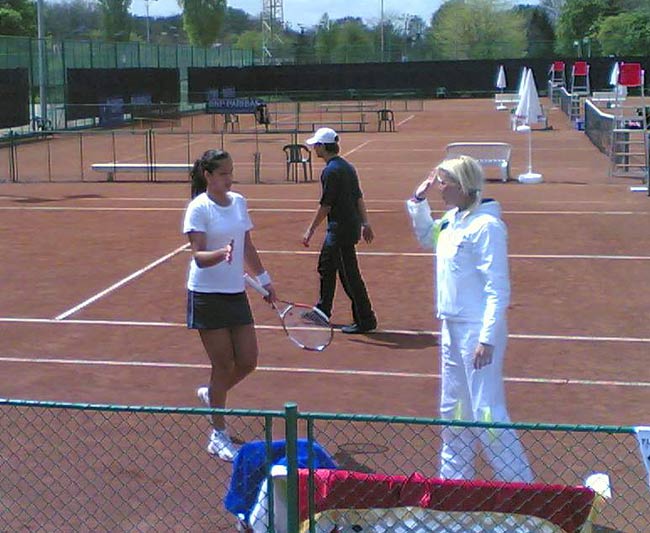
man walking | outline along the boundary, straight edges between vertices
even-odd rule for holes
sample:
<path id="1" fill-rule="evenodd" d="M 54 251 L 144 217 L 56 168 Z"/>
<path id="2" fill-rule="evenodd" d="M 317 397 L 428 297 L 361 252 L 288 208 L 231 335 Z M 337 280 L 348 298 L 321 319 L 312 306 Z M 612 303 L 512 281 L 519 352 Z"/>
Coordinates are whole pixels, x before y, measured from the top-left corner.
<path id="1" fill-rule="evenodd" d="M 320 276 L 320 296 L 317 307 L 330 318 L 335 293 L 337 272 L 345 291 L 352 303 L 353 324 L 341 328 L 342 333 L 354 334 L 365 333 L 376 329 L 377 323 L 358 264 L 356 253 L 356 245 L 362 236 L 367 243 L 371 243 L 374 237 L 374 233 L 370 225 L 356 170 L 349 162 L 339 155 L 339 136 L 332 128 L 320 128 L 305 143 L 312 146 L 317 156 L 326 162 L 320 178 L 322 187 L 320 205 L 303 237 L 303 246 L 308 246 L 315 230 L 323 220 L 327 219 L 326 235 L 321 249 L 318 264 L 318 272 Z"/>

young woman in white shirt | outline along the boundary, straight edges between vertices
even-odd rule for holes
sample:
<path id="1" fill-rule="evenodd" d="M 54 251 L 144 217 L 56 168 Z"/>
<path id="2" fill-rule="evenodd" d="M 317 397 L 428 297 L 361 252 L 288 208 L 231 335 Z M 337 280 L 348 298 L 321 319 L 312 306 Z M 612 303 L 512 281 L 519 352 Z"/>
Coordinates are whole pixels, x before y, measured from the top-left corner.
<path id="1" fill-rule="evenodd" d="M 245 291 L 244 270 L 245 265 L 269 292 L 268 301 L 277 299 L 270 277 L 264 268 L 250 234 L 253 225 L 248 214 L 246 200 L 241 194 L 231 191 L 234 169 L 233 160 L 227 152 L 219 150 L 208 150 L 195 162 L 191 172 L 192 184 L 192 198 L 185 213 L 183 231 L 188 236 L 192 254 L 188 276 L 187 326 L 191 329 L 196 329 L 211 363 L 210 385 L 197 389 L 198 398 L 208 407 L 225 408 L 228 391 L 256 369 L 258 357 L 258 347 L 253 318 Z M 231 462 L 239 449 L 229 436 L 223 415 L 213 415 L 212 420 L 213 429 L 207 447 L 208 452 Z"/>

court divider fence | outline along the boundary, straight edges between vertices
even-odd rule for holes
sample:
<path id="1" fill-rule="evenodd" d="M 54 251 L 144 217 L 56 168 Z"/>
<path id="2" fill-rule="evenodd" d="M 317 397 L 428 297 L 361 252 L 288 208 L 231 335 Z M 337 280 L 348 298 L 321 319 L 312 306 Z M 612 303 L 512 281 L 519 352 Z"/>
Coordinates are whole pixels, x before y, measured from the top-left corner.
<path id="1" fill-rule="evenodd" d="M 21 135 L 4 137 L 0 143 L 0 182 L 99 182 L 104 181 L 147 182 L 188 182 L 189 172 L 164 168 L 165 164 L 190 164 L 207 149 L 219 148 L 230 151 L 236 164 L 236 180 L 245 183 L 284 183 L 288 178 L 285 145 L 303 142 L 318 127 L 331 126 L 341 133 L 379 133 L 379 110 L 393 109 L 398 117 L 424 110 L 424 100 L 385 99 L 378 100 L 315 102 L 272 101 L 268 103 L 269 124 L 258 124 L 253 114 L 238 115 L 236 123 L 225 121 L 224 115 L 208 114 L 203 112 L 187 113 L 175 119 L 148 117 L 126 117 L 123 127 L 113 129 L 87 128 L 41 131 L 26 138 Z M 110 173 L 93 170 L 93 163 L 118 163 L 144 165 L 148 167 L 141 170 L 131 168 Z"/>
<path id="2" fill-rule="evenodd" d="M 80 404 L 0 399 L 0 529 L 8 531 L 181 531 L 235 531 L 238 523 L 248 526 L 250 531 L 300 532 L 343 531 L 470 531 L 477 523 L 491 531 L 552 531 L 637 532 L 650 530 L 650 505 L 647 479 L 633 427 L 607 426 L 467 423 L 407 417 L 299 412 L 295 404 L 286 404 L 283 410 L 215 410 L 204 408 L 156 407 Z M 448 426 L 493 436 L 504 428 L 517 430 L 535 475 L 534 484 L 496 482 L 496 475 L 479 456 L 475 481 L 442 481 L 438 477 L 441 430 Z M 208 454 L 205 447 L 210 429 L 209 414 L 223 412 L 234 439 L 246 442 L 232 466 Z M 609 475 L 611 496 L 604 500 L 584 487 L 586 478 L 595 473 Z"/>

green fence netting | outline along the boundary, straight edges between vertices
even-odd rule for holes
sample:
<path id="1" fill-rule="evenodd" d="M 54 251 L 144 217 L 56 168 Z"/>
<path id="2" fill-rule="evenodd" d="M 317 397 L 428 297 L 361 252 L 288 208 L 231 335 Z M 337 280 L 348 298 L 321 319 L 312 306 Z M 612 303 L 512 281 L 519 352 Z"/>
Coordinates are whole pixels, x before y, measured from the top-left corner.
<path id="1" fill-rule="evenodd" d="M 233 465 L 210 456 L 205 448 L 210 430 L 209 409 L 113 406 L 43 402 L 0 399 L 0 531 L 237 531 L 237 527 L 251 531 L 304 532 L 393 531 L 552 531 L 637 532 L 650 530 L 650 505 L 646 474 L 633 427 L 454 423 L 433 419 L 299 412 L 293 403 L 281 411 L 223 410 L 235 442 L 244 443 Z M 514 429 L 518 432 L 536 476 L 532 484 L 495 482 L 495 473 L 480 456 L 474 480 L 443 480 L 438 477 L 441 430 L 447 426 L 479 434 Z M 592 474 L 609 476 L 611 495 L 605 500 L 584 485 Z M 468 439 L 467 446 L 479 444 Z"/>

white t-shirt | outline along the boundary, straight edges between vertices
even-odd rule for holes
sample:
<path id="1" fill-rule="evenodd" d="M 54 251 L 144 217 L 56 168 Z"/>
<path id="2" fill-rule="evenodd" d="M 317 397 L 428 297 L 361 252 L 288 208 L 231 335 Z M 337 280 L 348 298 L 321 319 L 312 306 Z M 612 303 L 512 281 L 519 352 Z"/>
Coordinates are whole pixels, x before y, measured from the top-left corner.
<path id="1" fill-rule="evenodd" d="M 231 202 L 227 207 L 221 206 L 212 201 L 206 193 L 200 194 L 193 199 L 188 206 L 184 217 L 183 230 L 185 234 L 193 231 L 206 233 L 207 242 L 206 250 L 214 250 L 225 247 L 230 241 L 234 240 L 232 259 L 231 263 L 223 262 L 211 267 L 199 268 L 193 258 L 190 262 L 187 287 L 191 291 L 202 292 L 235 293 L 244 291 L 244 246 L 246 232 L 252 229 L 253 225 L 248 214 L 246 200 L 242 195 L 232 192 L 227 192 Z"/>

